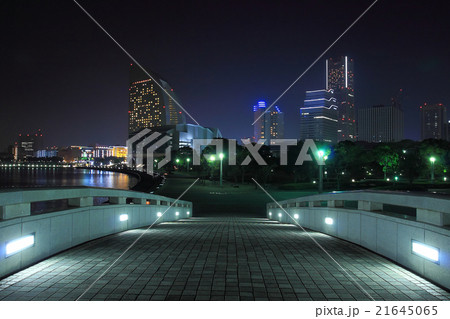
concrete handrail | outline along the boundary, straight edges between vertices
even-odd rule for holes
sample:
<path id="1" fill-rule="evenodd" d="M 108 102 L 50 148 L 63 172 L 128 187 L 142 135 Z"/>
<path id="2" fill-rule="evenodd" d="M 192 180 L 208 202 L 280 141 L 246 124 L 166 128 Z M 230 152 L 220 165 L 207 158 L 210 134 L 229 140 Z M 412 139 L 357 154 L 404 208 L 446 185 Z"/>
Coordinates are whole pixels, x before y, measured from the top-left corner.
<path id="1" fill-rule="evenodd" d="M 371 211 L 381 211 L 384 204 L 407 207 L 416 209 L 417 215 L 417 221 L 440 226 L 450 225 L 450 197 L 434 194 L 418 193 L 412 194 L 403 192 L 379 191 L 350 191 L 348 192 L 336 192 L 305 196 L 278 202 L 282 205 L 298 207 L 304 206 L 315 207 L 320 206 L 320 203 L 326 201 L 328 207 L 338 208 L 343 206 L 343 201 L 358 201 L 358 210 Z M 275 208 L 279 205 L 275 203 L 269 203 L 267 208 Z"/>
<path id="2" fill-rule="evenodd" d="M 299 224 L 305 228 L 331 235 L 354 243 L 373 251 L 394 261 L 437 283 L 450 290 L 450 223 L 450 200 L 444 196 L 429 194 L 412 194 L 397 192 L 363 191 L 348 192 L 328 193 L 306 196 L 267 204 L 267 218 L 272 220 L 295 225 Z M 384 205 L 394 205 L 407 208 L 408 214 L 415 208 L 415 220 L 402 218 L 397 215 L 383 212 Z M 357 202 L 357 207 L 349 208 L 345 201 Z"/>
<path id="3" fill-rule="evenodd" d="M 71 207 L 80 207 L 93 206 L 93 197 L 108 197 L 111 204 L 125 204 L 127 198 L 131 198 L 134 204 L 144 204 L 149 200 L 154 200 L 157 205 L 164 205 L 168 206 L 176 200 L 174 199 L 158 195 L 132 191 L 115 189 L 80 187 L 73 188 L 61 188 L 14 190 L 0 191 L 0 219 L 4 220 L 14 218 L 26 216 L 31 214 L 31 203 L 36 202 L 50 201 L 67 199 Z M 178 200 L 177 204 L 186 205 L 191 206 L 190 202 Z"/>
<path id="4" fill-rule="evenodd" d="M 134 229 L 164 222 L 169 222 L 192 217 L 193 213 L 193 207 L 191 202 L 151 194 L 122 190 L 78 187 L 74 188 L 47 189 L 4 191 L 0 192 L 0 242 L 0 278 L 15 272 L 57 253 L 88 241 L 127 230 Z M 70 207 L 65 207 L 61 210 L 33 215 L 30 211 L 31 203 L 58 200 L 67 199 Z M 109 197 L 109 205 L 94 205 L 93 197 Z M 127 199 L 132 199 L 131 203 Z"/>

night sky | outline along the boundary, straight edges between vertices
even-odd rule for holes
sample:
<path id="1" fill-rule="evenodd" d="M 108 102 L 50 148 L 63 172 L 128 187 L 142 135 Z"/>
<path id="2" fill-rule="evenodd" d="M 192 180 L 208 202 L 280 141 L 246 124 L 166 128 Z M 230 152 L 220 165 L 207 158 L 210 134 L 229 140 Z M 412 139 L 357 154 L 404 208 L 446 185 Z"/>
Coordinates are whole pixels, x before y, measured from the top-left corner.
<path id="1" fill-rule="evenodd" d="M 79 0 L 81 4 L 142 65 L 161 74 L 177 92 L 182 104 L 202 126 L 219 127 L 226 138 L 239 138 L 252 136 L 252 105 L 264 98 L 270 105 L 373 1 L 152 1 L 93 1 Z M 127 136 L 128 87 L 130 59 L 88 17 L 74 2 L 61 1 L 2 1 L 0 5 L 0 88 L 0 152 L 19 134 L 41 129 L 45 132 L 45 145 L 87 145 L 97 143 L 109 145 L 123 145 Z M 401 88 L 404 92 L 403 107 L 405 111 L 405 137 L 417 140 L 420 136 L 418 107 L 422 102 L 450 104 L 450 43 L 449 39 L 450 21 L 445 1 L 395 1 L 381 0 L 277 103 L 286 116 L 286 138 L 299 138 L 299 108 L 303 103 L 305 90 L 325 88 L 325 57 L 347 55 L 355 60 L 355 88 L 356 108 L 385 103 Z"/>

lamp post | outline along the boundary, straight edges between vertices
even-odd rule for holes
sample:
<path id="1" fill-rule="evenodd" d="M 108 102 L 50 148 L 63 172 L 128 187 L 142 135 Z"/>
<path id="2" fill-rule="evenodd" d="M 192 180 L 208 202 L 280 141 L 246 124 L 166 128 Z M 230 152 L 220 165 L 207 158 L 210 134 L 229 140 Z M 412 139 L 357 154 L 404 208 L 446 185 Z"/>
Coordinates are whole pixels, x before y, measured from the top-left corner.
<path id="1" fill-rule="evenodd" d="M 187 170 L 189 173 L 189 170 L 190 158 L 188 158 L 186 159 L 187 165 Z"/>
<path id="2" fill-rule="evenodd" d="M 224 156 L 224 154 L 222 153 L 219 154 L 220 162 L 220 184 L 219 184 L 221 188 L 222 186 L 222 171 L 223 173 L 222 164 Z"/>
<path id="3" fill-rule="evenodd" d="M 434 164 L 436 160 L 436 158 L 432 156 L 433 157 L 429 157 L 431 158 L 429 159 L 431 163 L 431 182 L 434 182 Z"/>
<path id="4" fill-rule="evenodd" d="M 323 165 L 319 165 L 319 193 L 322 193 L 323 191 Z M 321 150 L 319 150 L 318 153 L 319 159 L 325 160 L 324 159 L 324 152 Z"/>

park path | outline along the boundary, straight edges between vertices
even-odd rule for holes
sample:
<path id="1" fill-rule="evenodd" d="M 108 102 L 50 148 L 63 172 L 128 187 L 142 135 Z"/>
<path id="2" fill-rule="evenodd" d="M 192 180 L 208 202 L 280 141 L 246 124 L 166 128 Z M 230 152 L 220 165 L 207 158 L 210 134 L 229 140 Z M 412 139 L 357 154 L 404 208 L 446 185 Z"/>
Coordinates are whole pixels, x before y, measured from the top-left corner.
<path id="1" fill-rule="evenodd" d="M 155 225 L 85 294 L 81 300 L 369 300 L 368 296 L 351 281 L 327 255 L 320 250 L 302 230 L 292 225 L 281 224 L 266 219 L 229 217 L 202 218 L 198 217 Z M 136 229 L 98 239 L 61 253 L 0 281 L 0 300 L 76 300 L 145 229 Z M 375 300 L 450 300 L 450 293 L 386 259 L 358 246 L 321 233 L 309 232 L 358 282 Z"/>

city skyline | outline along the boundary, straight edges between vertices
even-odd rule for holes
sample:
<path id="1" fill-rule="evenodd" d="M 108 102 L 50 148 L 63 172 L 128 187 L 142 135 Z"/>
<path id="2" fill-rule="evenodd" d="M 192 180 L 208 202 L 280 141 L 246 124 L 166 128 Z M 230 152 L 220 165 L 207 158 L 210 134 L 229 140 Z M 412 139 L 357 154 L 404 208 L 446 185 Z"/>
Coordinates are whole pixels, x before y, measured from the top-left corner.
<path id="1" fill-rule="evenodd" d="M 176 3 L 173 7 L 182 12 L 167 28 L 152 34 L 152 44 L 143 44 L 140 27 L 159 25 L 162 18 L 155 15 L 143 20 L 137 19 L 145 10 L 145 3 L 133 8 L 112 1 L 105 12 L 103 3 L 82 3 L 118 41 L 144 65 L 149 65 L 169 80 L 181 98 L 184 106 L 203 126 L 220 127 L 224 136 L 238 139 L 252 134 L 250 105 L 263 98 L 269 104 L 346 28 L 369 4 L 349 1 L 345 6 L 327 6 L 305 2 L 294 4 L 270 4 L 255 6 L 250 2 L 238 5 L 203 6 L 200 12 L 198 8 Z M 2 22 L 14 26 L 15 34 L 3 34 L 4 42 L 11 44 L 3 52 L 2 68 L 9 77 L 1 80 L 4 91 L 0 100 L 3 110 L 1 122 L 4 132 L 0 140 L 0 149 L 4 151 L 20 131 L 33 131 L 41 127 L 45 133 L 47 145 L 96 144 L 122 145 L 127 136 L 128 80 L 129 58 L 72 4 L 62 4 L 59 9 L 67 15 L 63 19 L 56 17 L 52 8 L 39 19 L 33 16 L 35 5 L 8 4 L 2 12 Z M 438 31 L 446 25 L 440 2 L 431 5 L 421 2 L 412 4 L 400 2 L 395 4 L 380 2 L 360 22 L 327 53 L 326 57 L 347 55 L 356 61 L 355 74 L 356 108 L 386 103 L 400 87 L 405 90 L 405 138 L 418 140 L 420 136 L 420 119 L 419 108 L 424 102 L 450 104 L 445 77 L 449 70 L 447 42 L 441 40 Z M 277 103 L 286 115 L 285 138 L 298 138 L 298 110 L 304 99 L 304 92 L 311 88 L 323 86 L 323 57 L 290 92 Z M 310 23 L 309 13 L 322 12 L 323 27 L 311 29 L 303 28 Z M 227 12 L 236 18 L 228 27 L 220 26 Z M 127 21 L 133 33 L 122 30 L 116 21 Z M 284 22 L 273 26 L 262 21 L 270 17 Z M 166 4 L 156 4 L 155 13 L 169 9 Z M 16 12 L 15 21 L 3 13 L 11 11 Z M 67 25 L 67 30 L 61 30 L 54 25 Z M 427 18 L 428 24 L 414 24 Z M 337 15 L 341 17 L 339 21 L 330 18 Z M 379 26 L 380 16 L 385 23 Z M 238 32 L 243 29 L 247 30 L 245 34 Z"/>

